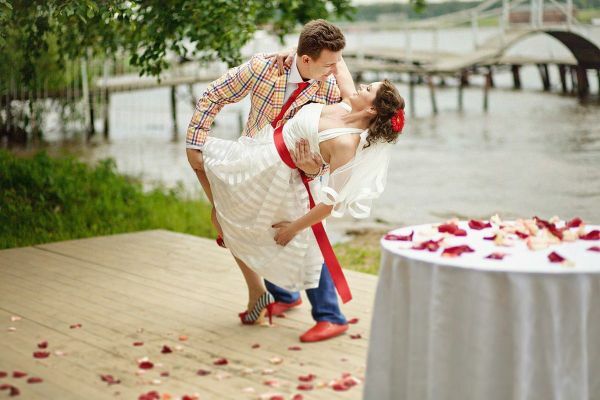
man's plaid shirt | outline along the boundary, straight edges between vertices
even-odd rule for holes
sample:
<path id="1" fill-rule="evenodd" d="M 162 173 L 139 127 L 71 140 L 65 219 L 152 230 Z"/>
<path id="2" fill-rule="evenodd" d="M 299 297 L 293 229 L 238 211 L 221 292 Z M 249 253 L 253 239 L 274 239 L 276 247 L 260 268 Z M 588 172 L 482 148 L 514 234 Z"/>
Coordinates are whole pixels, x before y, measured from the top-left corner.
<path id="1" fill-rule="evenodd" d="M 251 107 L 247 123 L 241 135 L 253 137 L 264 127 L 274 121 L 282 108 L 286 85 L 290 69 L 287 69 L 285 74 L 278 76 L 277 67 L 273 67 L 274 59 L 267 59 L 264 54 L 257 54 L 247 62 L 237 67 L 231 69 L 219 79 L 211 83 L 198 101 L 187 131 L 186 148 L 202 148 L 215 117 L 224 105 L 238 102 L 250 93 L 251 97 Z M 328 104 L 340 102 L 340 93 L 334 78 L 330 77 L 326 82 L 315 81 L 299 95 L 278 124 L 279 126 L 289 119 L 306 103 L 313 102 Z"/>

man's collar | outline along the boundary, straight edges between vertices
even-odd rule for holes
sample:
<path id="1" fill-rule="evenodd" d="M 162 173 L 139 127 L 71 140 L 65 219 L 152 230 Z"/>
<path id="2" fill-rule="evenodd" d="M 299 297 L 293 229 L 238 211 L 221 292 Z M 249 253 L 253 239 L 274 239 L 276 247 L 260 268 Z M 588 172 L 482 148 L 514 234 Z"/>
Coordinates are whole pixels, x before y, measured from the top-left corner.
<path id="1" fill-rule="evenodd" d="M 288 79 L 288 83 L 299 83 L 304 82 L 303 78 L 301 76 L 297 66 L 297 54 L 295 54 L 292 63 L 290 73 Z M 314 80 L 310 79 L 308 82 L 312 84 Z"/>

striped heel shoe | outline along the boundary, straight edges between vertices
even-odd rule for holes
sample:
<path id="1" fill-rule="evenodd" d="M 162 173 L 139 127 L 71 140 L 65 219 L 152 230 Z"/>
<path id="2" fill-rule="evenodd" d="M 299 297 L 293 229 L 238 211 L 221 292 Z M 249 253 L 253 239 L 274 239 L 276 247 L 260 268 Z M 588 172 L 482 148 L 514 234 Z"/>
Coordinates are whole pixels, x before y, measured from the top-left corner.
<path id="1" fill-rule="evenodd" d="M 251 311 L 245 311 L 239 314 L 242 324 L 249 325 L 255 324 L 258 322 L 262 322 L 265 312 L 268 316 L 270 326 L 272 323 L 272 310 L 275 303 L 275 298 L 268 292 L 264 292 L 259 298 Z"/>

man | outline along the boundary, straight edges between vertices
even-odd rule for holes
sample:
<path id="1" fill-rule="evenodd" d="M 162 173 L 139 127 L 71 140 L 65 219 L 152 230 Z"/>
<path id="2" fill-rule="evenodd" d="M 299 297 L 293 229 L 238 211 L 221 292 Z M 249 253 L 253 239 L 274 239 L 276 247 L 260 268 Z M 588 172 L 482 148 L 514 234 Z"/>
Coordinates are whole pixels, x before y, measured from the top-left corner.
<path id="1" fill-rule="evenodd" d="M 209 199 L 213 203 L 212 194 L 202 161 L 202 148 L 216 114 L 227 104 L 238 102 L 250 93 L 251 107 L 247 123 L 242 134 L 252 137 L 268 124 L 278 127 L 285 123 L 307 102 L 316 102 L 328 104 L 340 102 L 339 90 L 332 75 L 336 70 L 337 63 L 341 60 L 345 39 L 340 29 L 324 20 L 314 20 L 305 25 L 300 35 L 296 54 L 290 68 L 281 76 L 274 67 L 275 61 L 261 54 L 253 56 L 248 62 L 230 70 L 223 76 L 209 85 L 198 102 L 187 131 L 186 148 L 188 159 Z M 312 315 L 317 324 L 299 337 L 302 342 L 311 342 L 323 340 L 342 334 L 348 329 L 347 321 L 340 311 L 334 285 L 325 264 L 322 269 L 319 287 L 305 291 L 312 306 Z M 276 298 L 273 314 L 277 315 L 301 304 L 300 293 L 292 293 L 265 280 L 267 290 Z M 306 144 L 297 144 L 296 164 L 310 177 L 320 177 L 326 168 L 321 161 L 306 155 Z M 243 273 L 249 268 L 240 260 L 235 258 Z M 213 207 L 213 222 L 220 232 L 215 211 Z"/>

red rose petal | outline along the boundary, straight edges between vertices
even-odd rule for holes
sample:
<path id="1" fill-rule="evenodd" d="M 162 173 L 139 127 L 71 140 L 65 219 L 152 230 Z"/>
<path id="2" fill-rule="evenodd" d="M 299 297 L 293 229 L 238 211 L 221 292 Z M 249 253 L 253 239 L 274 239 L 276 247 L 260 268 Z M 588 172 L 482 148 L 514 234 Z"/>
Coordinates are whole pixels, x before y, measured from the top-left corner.
<path id="1" fill-rule="evenodd" d="M 284 396 L 280 395 L 274 395 L 270 397 L 269 400 L 285 400 Z"/>
<path id="2" fill-rule="evenodd" d="M 43 381 L 43 379 L 39 377 L 31 377 L 27 379 L 27 383 L 31 384 L 42 383 Z"/>
<path id="3" fill-rule="evenodd" d="M 13 375 L 12 373 L 13 378 L 21 378 L 28 375 L 27 374 L 27 373 L 20 371 L 13 371 Z"/>
<path id="4" fill-rule="evenodd" d="M 457 229 L 454 233 L 455 236 L 466 236 L 467 234 L 465 230 L 463 229 Z"/>
<path id="5" fill-rule="evenodd" d="M 312 390 L 314 389 L 313 385 L 304 383 L 306 384 L 300 384 L 297 386 L 297 390 L 301 390 L 306 391 Z"/>
<path id="6" fill-rule="evenodd" d="M 46 349 L 48 347 L 48 343 L 47 341 L 43 341 L 43 342 L 38 343 L 37 347 L 41 349 Z"/>
<path id="7" fill-rule="evenodd" d="M 50 356 L 50 352 L 44 351 L 38 351 L 33 353 L 34 358 L 39 358 L 37 359 L 46 358 Z"/>
<path id="8" fill-rule="evenodd" d="M 550 226 L 554 226 L 554 224 L 551 224 L 551 223 L 536 216 L 533 217 L 533 218 L 539 228 L 549 228 Z"/>
<path id="9" fill-rule="evenodd" d="M 160 394 L 156 391 L 150 391 L 150 392 L 143 394 L 138 397 L 138 400 L 160 400 Z"/>
<path id="10" fill-rule="evenodd" d="M 585 234 L 580 236 L 579 238 L 583 240 L 600 240 L 600 230 L 593 230 Z"/>
<path id="11" fill-rule="evenodd" d="M 163 377 L 169 377 L 170 375 L 171 374 L 167 371 L 164 371 L 160 373 L 160 376 Z"/>
<path id="12" fill-rule="evenodd" d="M 253 349 L 255 349 L 260 348 L 260 344 L 256 343 L 257 344 L 254 344 L 250 347 Z"/>
<path id="13" fill-rule="evenodd" d="M 587 249 L 589 251 L 600 252 L 600 246 L 593 246 Z"/>
<path id="14" fill-rule="evenodd" d="M 548 227 L 549 232 L 559 239 L 561 240 L 563 239 L 563 235 L 562 231 L 558 229 L 552 223 L 552 225 Z"/>
<path id="15" fill-rule="evenodd" d="M 121 381 L 117 379 L 116 379 L 111 375 L 100 375 L 102 381 L 103 381 L 109 384 L 107 385 L 119 384 Z"/>
<path id="16" fill-rule="evenodd" d="M 304 376 L 299 376 L 298 379 L 299 381 L 304 382 L 309 382 L 313 381 L 316 377 L 317 376 L 313 374 L 309 374 Z"/>
<path id="17" fill-rule="evenodd" d="M 442 224 L 438 226 L 438 232 L 443 233 L 448 233 L 452 234 L 458 229 L 459 229 L 457 225 L 453 223 L 445 223 L 447 224 Z"/>
<path id="18" fill-rule="evenodd" d="M 475 220 L 470 220 L 468 224 L 471 229 L 477 230 L 481 230 L 487 228 L 491 228 L 492 226 L 490 222 Z"/>
<path id="19" fill-rule="evenodd" d="M 332 385 L 333 390 L 338 391 L 346 391 L 351 388 L 343 383 L 334 383 L 336 384 Z"/>
<path id="20" fill-rule="evenodd" d="M 495 240 L 497 235 L 492 235 L 494 236 L 483 237 L 484 240 Z"/>
<path id="21" fill-rule="evenodd" d="M 299 351 L 303 349 L 299 346 L 291 346 L 287 348 L 289 349 L 287 350 L 292 351 Z"/>
<path id="22" fill-rule="evenodd" d="M 458 245 L 460 246 L 455 246 L 449 247 L 444 249 L 441 255 L 444 257 L 457 257 L 464 253 L 469 252 L 475 252 L 472 248 L 467 245 Z"/>
<path id="23" fill-rule="evenodd" d="M 9 396 L 13 397 L 16 396 L 20 395 L 20 391 L 17 387 L 13 386 L 11 386 Z"/>
<path id="24" fill-rule="evenodd" d="M 139 363 L 138 366 L 141 369 L 151 369 L 155 366 L 154 365 L 152 362 L 148 361 L 143 361 Z"/>
<path id="25" fill-rule="evenodd" d="M 216 365 L 221 366 L 226 365 L 228 364 L 228 360 L 224 358 L 220 358 L 213 361 L 213 364 Z"/>
<path id="26" fill-rule="evenodd" d="M 413 239 L 414 231 L 411 231 L 411 233 L 407 235 L 387 234 L 384 237 L 385 240 L 396 241 L 412 241 Z"/>
<path id="27" fill-rule="evenodd" d="M 133 346 L 140 347 L 138 346 L 143 346 L 144 344 L 144 342 L 135 342 L 134 341 Z"/>
<path id="28" fill-rule="evenodd" d="M 196 374 L 200 376 L 205 376 L 210 374 L 211 372 L 207 370 L 202 369 L 198 369 L 200 370 L 197 370 Z"/>
<path id="29" fill-rule="evenodd" d="M 199 398 L 197 396 L 193 395 L 185 395 L 180 399 L 183 400 L 199 400 Z"/>
<path id="30" fill-rule="evenodd" d="M 412 247 L 412 249 L 419 250 L 427 250 L 431 252 L 434 252 L 438 250 L 440 246 L 439 242 L 440 243 L 442 239 L 440 239 L 436 241 L 432 240 L 430 240 L 423 242 L 422 242 Z"/>
<path id="31" fill-rule="evenodd" d="M 528 238 L 529 236 L 529 234 L 524 233 L 520 231 L 516 231 L 515 233 L 519 238 L 524 239 Z"/>
<path id="32" fill-rule="evenodd" d="M 558 253 L 554 252 L 550 252 L 552 253 L 548 254 L 548 259 L 553 263 L 559 263 L 565 261 L 565 258 L 561 256 Z"/>
<path id="33" fill-rule="evenodd" d="M 579 217 L 575 217 L 570 221 L 566 223 L 566 227 L 569 228 L 575 228 L 581 226 L 583 222 Z"/>
<path id="34" fill-rule="evenodd" d="M 82 326 L 82 324 L 81 323 L 77 323 L 77 324 L 70 325 L 70 329 L 72 329 L 81 328 Z"/>
<path id="35" fill-rule="evenodd" d="M 362 337 L 362 335 L 360 334 L 351 334 L 350 337 L 352 339 L 361 339 Z"/>
<path id="36" fill-rule="evenodd" d="M 6 390 L 11 388 L 10 387 L 13 385 L 7 384 L 1 384 L 0 387 L 0 391 Z"/>
<path id="37" fill-rule="evenodd" d="M 3 371 L 0 371 L 0 378 L 3 378 L 7 376 L 7 372 Z"/>
<path id="38" fill-rule="evenodd" d="M 486 259 L 501 260 L 507 255 L 504 253 L 498 252 L 494 252 L 485 257 Z"/>
<path id="39" fill-rule="evenodd" d="M 165 345 L 163 345 L 161 352 L 163 354 L 168 354 L 173 352 L 171 348 L 169 346 Z"/>
<path id="40" fill-rule="evenodd" d="M 350 324 L 356 324 L 360 321 L 359 320 L 358 318 L 353 318 L 347 321 L 349 325 Z"/>
<path id="41" fill-rule="evenodd" d="M 297 394 L 293 396 L 292 400 L 302 400 L 304 399 L 303 395 L 299 394 Z"/>

